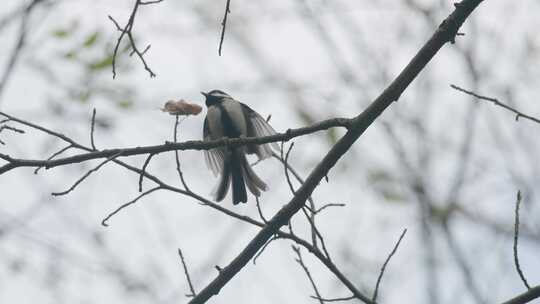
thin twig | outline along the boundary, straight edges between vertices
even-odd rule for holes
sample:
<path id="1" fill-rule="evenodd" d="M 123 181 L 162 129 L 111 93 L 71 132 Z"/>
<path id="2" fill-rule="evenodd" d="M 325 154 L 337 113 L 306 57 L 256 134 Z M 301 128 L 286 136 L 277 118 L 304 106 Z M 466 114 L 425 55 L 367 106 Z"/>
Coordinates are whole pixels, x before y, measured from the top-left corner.
<path id="1" fill-rule="evenodd" d="M 136 45 L 135 40 L 133 37 L 132 31 L 134 24 L 137 11 L 140 5 L 146 5 L 159 3 L 164 0 L 144 1 L 140 0 L 136 0 L 130 16 L 126 25 L 122 28 L 119 24 L 113 17 L 109 15 L 108 18 L 112 21 L 115 26 L 117 30 L 121 32 L 118 38 L 113 51 L 112 66 L 113 80 L 116 76 L 116 61 L 118 52 L 122 41 L 126 35 L 128 39 L 132 50 L 130 56 L 136 53 L 140 60 L 143 64 L 144 68 L 149 74 L 151 78 L 155 77 L 156 75 L 151 69 L 148 65 L 144 57 L 145 53 L 150 49 L 150 44 L 141 52 Z"/>
<path id="2" fill-rule="evenodd" d="M 354 299 L 357 297 L 353 296 L 338 298 L 319 298 L 315 296 L 310 296 L 311 298 L 319 300 L 325 302 L 334 302 L 349 301 Z"/>
<path id="3" fill-rule="evenodd" d="M 321 212 L 327 208 L 332 207 L 343 207 L 347 205 L 343 203 L 329 203 L 324 205 L 318 209 L 314 211 L 312 211 L 316 214 L 320 213 Z"/>
<path id="4" fill-rule="evenodd" d="M 112 212 L 110 213 L 102 220 L 101 225 L 107 227 L 109 226 L 107 222 L 110 218 L 119 212 L 123 209 L 135 203 L 140 199 L 145 196 L 155 191 L 163 188 L 162 186 L 158 186 L 158 187 L 153 188 L 141 194 L 134 199 L 124 204 L 123 204 Z"/>
<path id="5" fill-rule="evenodd" d="M 272 151 L 272 156 L 280 161 L 285 167 L 286 177 L 288 177 L 287 170 L 292 173 L 298 182 L 302 185 L 304 181 L 296 170 L 292 167 L 288 161 L 284 159 L 283 154 L 283 141 L 280 149 L 280 155 Z M 316 214 L 315 210 L 316 206 L 312 196 L 308 197 L 309 206 L 304 206 L 309 209 L 311 213 L 310 218 L 311 216 L 311 222 L 315 223 L 315 218 Z M 317 248 L 317 238 L 313 230 L 311 236 L 313 245 Z M 292 182 L 291 184 L 290 177 L 287 181 L 291 189 Z M 269 120 L 271 116 L 269 115 L 267 120 Z M 292 149 L 292 145 L 288 150 Z"/>
<path id="6" fill-rule="evenodd" d="M 156 154 L 153 153 L 149 154 L 144 163 L 140 174 L 139 175 L 139 184 L 138 182 L 139 188 L 139 192 L 142 192 L 142 188 L 143 178 L 145 175 L 146 169 L 149 164 L 151 159 L 151 158 Z"/>
<path id="7" fill-rule="evenodd" d="M 454 236 L 449 224 L 448 218 L 442 221 L 442 226 L 445 237 L 451 252 L 456 260 L 458 266 L 466 282 L 465 286 L 473 297 L 476 303 L 485 304 L 486 302 L 483 295 L 474 278 L 474 273 L 472 269 L 473 268 L 467 261 L 465 255 L 463 251 L 460 247 Z"/>
<path id="8" fill-rule="evenodd" d="M 286 154 L 286 156 L 284 156 L 284 142 L 281 142 L 280 151 L 280 155 L 281 159 L 284 159 L 283 166 L 287 182 L 290 190 L 293 195 L 294 195 L 296 191 L 295 190 L 290 177 L 289 174 L 288 158 L 292 149 L 294 145 L 294 142 L 291 143 Z"/>
<path id="9" fill-rule="evenodd" d="M 257 260 L 262 254 L 265 250 L 273 241 L 279 239 L 277 238 L 279 237 L 275 236 L 271 238 L 270 238 L 261 248 L 258 253 L 254 256 L 253 260 L 253 264 L 256 265 L 256 262 Z"/>
<path id="10" fill-rule="evenodd" d="M 191 294 L 188 294 L 185 296 L 190 297 L 195 297 L 196 295 L 196 293 L 191 280 L 184 257 L 180 248 L 178 248 L 178 253 L 180 257 L 181 261 L 184 271 L 190 290 Z"/>
<path id="11" fill-rule="evenodd" d="M 159 3 L 165 0 L 154 0 L 152 1 L 140 1 L 140 5 L 147 5 Z"/>
<path id="12" fill-rule="evenodd" d="M 404 229 L 393 249 L 390 254 L 389 254 L 380 271 L 379 275 L 377 279 L 375 290 L 372 299 L 373 302 L 376 302 L 377 297 L 380 284 L 381 281 L 384 274 L 384 272 L 390 260 L 396 252 L 401 242 L 407 231 L 407 229 Z"/>
<path id="13" fill-rule="evenodd" d="M 312 232 L 312 242 L 315 247 L 317 246 L 315 240 L 314 242 L 313 238 L 317 239 L 318 238 L 320 240 L 323 251 L 324 252 L 326 257 L 330 260 L 330 255 L 326 247 L 324 239 L 322 235 L 309 215 L 306 210 L 305 210 L 307 206 L 304 206 L 304 208 L 302 208 L 302 212 L 303 212 L 310 225 Z"/>
<path id="14" fill-rule="evenodd" d="M 494 104 L 514 113 L 516 115 L 514 120 L 518 121 L 520 117 L 527 119 L 540 124 L 540 119 L 528 115 L 521 112 L 514 108 L 499 101 L 498 99 L 481 95 L 471 91 L 462 88 L 451 83 L 450 87 L 456 90 L 478 98 L 478 99 L 488 101 L 494 103 Z"/>
<path id="15" fill-rule="evenodd" d="M 91 127 L 90 136 L 91 146 L 93 150 L 97 150 L 95 144 L 94 138 L 95 122 L 96 114 L 96 110 L 94 107 L 92 114 L 91 123 Z"/>
<path id="16" fill-rule="evenodd" d="M 17 133 L 24 134 L 25 132 L 24 130 L 16 128 L 11 126 L 5 125 L 1 126 L 0 127 L 0 132 L 2 132 L 4 130 L 9 130 Z"/>
<path id="17" fill-rule="evenodd" d="M 64 191 L 60 192 L 56 192 L 50 193 L 54 196 L 58 196 L 65 195 L 71 192 L 72 191 L 83 181 L 92 173 L 97 171 L 104 165 L 110 161 L 113 160 L 122 154 L 122 150 L 120 152 L 108 158 L 97 166 L 92 169 L 89 170 L 80 178 L 68 189 Z"/>
<path id="18" fill-rule="evenodd" d="M 515 215 L 514 236 L 513 249 L 514 261 L 516 268 L 521 280 L 527 289 L 531 289 L 531 288 L 525 277 L 523 272 L 520 266 L 518 255 L 518 250 L 519 228 L 520 223 L 519 218 L 519 210 L 522 197 L 521 194 L 520 190 L 518 190 L 517 194 L 515 210 Z"/>
<path id="19" fill-rule="evenodd" d="M 267 222 L 266 218 L 264 216 L 261 208 L 260 205 L 259 197 L 257 196 L 255 196 L 257 209 L 260 217 L 262 221 L 266 224 Z"/>
<path id="20" fill-rule="evenodd" d="M 7 64 L 0 78 L 0 96 L 1 97 L 10 78 L 13 74 L 13 71 L 26 45 L 26 41 L 28 32 L 28 27 L 31 13 L 36 6 L 41 3 L 46 2 L 42 0 L 32 0 L 24 9 L 22 12 L 21 21 L 20 25 L 17 39 L 14 47 L 7 61 L 6 60 Z M 0 98 L 0 102 L 3 100 Z"/>
<path id="21" fill-rule="evenodd" d="M 224 16 L 221 24 L 222 26 L 221 36 L 220 39 L 218 52 L 219 56 L 221 56 L 222 48 L 226 27 L 228 14 L 230 13 L 230 0 L 227 0 L 225 10 Z"/>
<path id="22" fill-rule="evenodd" d="M 69 149 L 75 147 L 71 144 L 69 144 L 69 145 L 54 153 L 48 158 L 47 157 L 47 161 L 48 161 L 61 154 Z M 37 167 L 34 171 L 34 174 L 37 174 L 42 167 L 43 169 L 43 166 L 39 166 L 41 167 Z"/>
<path id="23" fill-rule="evenodd" d="M 186 191 L 190 192 L 190 190 L 184 178 L 180 163 L 179 156 L 179 151 L 175 150 L 176 169 L 179 175 L 179 177 L 183 186 Z M 178 138 L 178 127 L 179 125 L 182 121 L 179 120 L 179 115 L 174 115 L 176 116 L 174 128 L 174 133 L 173 137 L 174 139 L 174 143 L 177 143 Z"/>
<path id="24" fill-rule="evenodd" d="M 316 299 L 318 299 L 320 304 L 324 304 L 324 303 L 321 296 L 317 286 L 308 268 L 303 261 L 301 253 L 300 248 L 293 245 L 291 245 L 292 249 L 296 253 L 297 257 L 295 260 L 297 261 L 302 268 L 306 274 L 313 288 L 316 295 Z"/>

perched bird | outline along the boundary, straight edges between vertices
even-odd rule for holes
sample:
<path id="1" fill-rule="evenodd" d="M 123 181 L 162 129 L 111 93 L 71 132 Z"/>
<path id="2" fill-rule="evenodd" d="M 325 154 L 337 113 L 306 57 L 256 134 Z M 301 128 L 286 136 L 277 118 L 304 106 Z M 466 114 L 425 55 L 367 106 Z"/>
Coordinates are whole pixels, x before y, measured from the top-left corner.
<path id="1" fill-rule="evenodd" d="M 214 192 L 216 201 L 223 201 L 232 182 L 232 200 L 235 205 L 241 202 L 247 202 L 246 186 L 254 196 L 260 196 L 260 190 L 267 191 L 267 186 L 255 173 L 247 161 L 246 154 L 256 154 L 260 160 L 271 157 L 273 148 L 277 149 L 277 143 L 259 145 L 251 144 L 234 148 L 224 147 L 215 148 L 210 150 L 205 150 L 205 158 L 207 165 L 217 177 L 220 173 L 220 180 Z M 224 138 L 259 137 L 275 134 L 275 130 L 256 112 L 246 105 L 236 100 L 221 90 L 213 90 L 207 93 L 201 92 L 206 98 L 207 114 L 204 122 L 203 133 L 204 140 L 212 140 Z"/>

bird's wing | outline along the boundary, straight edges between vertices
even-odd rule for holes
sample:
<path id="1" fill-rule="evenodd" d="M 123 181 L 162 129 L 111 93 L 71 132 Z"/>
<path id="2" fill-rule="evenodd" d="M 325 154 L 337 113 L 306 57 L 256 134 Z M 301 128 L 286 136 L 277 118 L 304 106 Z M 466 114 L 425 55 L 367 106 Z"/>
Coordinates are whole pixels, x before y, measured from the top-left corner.
<path id="1" fill-rule="evenodd" d="M 225 155 L 225 151 L 221 148 L 215 148 L 208 150 L 204 150 L 205 160 L 207 167 L 212 171 L 215 176 L 217 176 L 223 171 Z M 205 141 L 212 140 L 209 129 L 208 122 L 207 118 L 205 118 L 203 128 L 203 137 Z"/>
<path id="2" fill-rule="evenodd" d="M 266 120 L 248 106 L 242 103 L 241 103 L 244 114 L 246 118 L 247 130 L 247 137 L 261 137 L 276 134 L 276 131 L 270 126 Z M 260 159 L 264 159 L 272 156 L 272 148 L 279 150 L 278 145 L 274 142 L 269 144 L 255 145 L 248 145 L 248 153 L 255 153 Z"/>

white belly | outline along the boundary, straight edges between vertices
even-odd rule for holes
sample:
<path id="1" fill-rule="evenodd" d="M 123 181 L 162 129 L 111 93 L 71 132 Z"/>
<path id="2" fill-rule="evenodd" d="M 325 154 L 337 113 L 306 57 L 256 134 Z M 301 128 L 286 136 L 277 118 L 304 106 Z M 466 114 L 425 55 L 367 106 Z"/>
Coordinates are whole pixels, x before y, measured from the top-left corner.
<path id="1" fill-rule="evenodd" d="M 242 137 L 247 135 L 247 129 L 245 117 L 240 103 L 235 101 L 228 100 L 221 103 L 223 104 L 223 108 L 227 111 L 227 113 L 232 120 L 237 130 L 240 131 Z"/>

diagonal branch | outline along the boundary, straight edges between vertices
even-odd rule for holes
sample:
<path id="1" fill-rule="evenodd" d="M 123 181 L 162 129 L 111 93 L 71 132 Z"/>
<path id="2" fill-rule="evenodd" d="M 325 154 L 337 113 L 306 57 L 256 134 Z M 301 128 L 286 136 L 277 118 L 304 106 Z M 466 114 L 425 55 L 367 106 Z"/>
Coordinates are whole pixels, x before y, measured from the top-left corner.
<path id="1" fill-rule="evenodd" d="M 539 285 L 529 289 L 528 291 L 521 294 L 501 304 L 523 304 L 532 302 L 535 299 L 540 298 L 540 285 Z"/>
<path id="2" fill-rule="evenodd" d="M 195 290 L 193 286 L 189 272 L 186 264 L 185 259 L 180 248 L 178 248 L 178 252 L 184 271 L 185 276 L 189 286 L 190 292 L 190 294 L 185 295 L 189 297 L 194 297 L 196 294 Z"/>
<path id="3" fill-rule="evenodd" d="M 390 104 L 397 100 L 404 91 L 420 72 L 435 55 L 443 45 L 450 41 L 453 42 L 460 27 L 473 10 L 480 4 L 483 0 L 465 0 L 455 5 L 456 9 L 439 27 L 434 34 L 399 75 L 367 109 L 355 118 L 351 127 L 348 131 L 332 148 L 310 174 L 303 185 L 297 190 L 296 194 L 268 223 L 247 245 L 231 263 L 221 270 L 218 276 L 197 295 L 190 303 L 204 303 L 212 296 L 218 294 L 222 287 L 226 285 L 248 262 L 265 243 L 271 237 L 284 225 L 303 207 L 305 202 L 320 182 L 337 162 L 351 147 L 364 132 Z M 357 297 L 365 303 L 373 303 L 368 297 L 361 293 L 353 286 L 347 286 L 353 293 Z"/>
<path id="4" fill-rule="evenodd" d="M 462 88 L 451 83 L 450 87 L 456 90 L 472 96 L 478 98 L 478 99 L 487 101 L 491 102 L 497 106 L 499 106 L 515 114 L 515 120 L 517 121 L 522 117 L 524 118 L 540 124 L 540 119 L 530 116 L 519 111 L 514 108 L 499 101 L 498 99 L 481 95 L 471 91 Z"/>
<path id="5" fill-rule="evenodd" d="M 222 52 L 222 47 L 224 39 L 227 21 L 228 14 L 230 13 L 230 1 L 232 0 L 227 0 L 225 10 L 224 16 L 221 25 L 222 25 L 222 29 L 220 39 L 218 53 L 220 57 Z"/>
<path id="6" fill-rule="evenodd" d="M 386 268 L 390 260 L 396 252 L 401 242 L 407 231 L 407 229 L 404 229 L 394 247 L 383 264 L 378 277 L 377 280 L 375 289 L 372 300 L 375 302 L 377 298 L 378 294 L 379 287 Z"/>
<path id="7" fill-rule="evenodd" d="M 318 299 L 318 300 L 320 304 L 324 304 L 324 302 L 319 291 L 317 286 L 308 268 L 305 264 L 302 257 L 301 253 L 300 248 L 293 245 L 292 244 L 292 248 L 295 253 L 296 253 L 297 257 L 295 260 L 297 261 L 302 268 L 306 274 L 314 290 L 316 299 Z"/>

